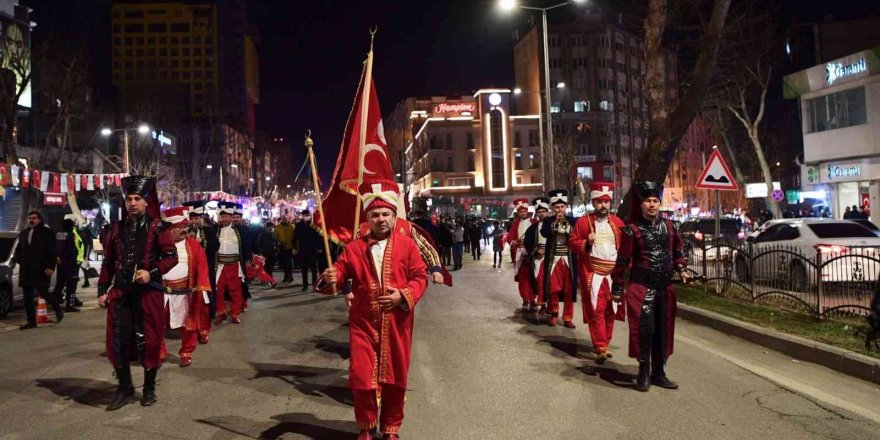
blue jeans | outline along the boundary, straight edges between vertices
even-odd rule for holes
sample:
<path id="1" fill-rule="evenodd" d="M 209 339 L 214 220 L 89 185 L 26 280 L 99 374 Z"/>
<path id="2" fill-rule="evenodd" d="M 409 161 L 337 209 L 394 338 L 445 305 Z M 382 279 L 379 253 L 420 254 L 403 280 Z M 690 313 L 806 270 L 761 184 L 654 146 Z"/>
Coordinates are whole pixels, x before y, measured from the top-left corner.
<path id="1" fill-rule="evenodd" d="M 461 267 L 462 265 L 463 248 L 464 242 L 456 242 L 453 246 L 453 259 L 455 267 Z"/>

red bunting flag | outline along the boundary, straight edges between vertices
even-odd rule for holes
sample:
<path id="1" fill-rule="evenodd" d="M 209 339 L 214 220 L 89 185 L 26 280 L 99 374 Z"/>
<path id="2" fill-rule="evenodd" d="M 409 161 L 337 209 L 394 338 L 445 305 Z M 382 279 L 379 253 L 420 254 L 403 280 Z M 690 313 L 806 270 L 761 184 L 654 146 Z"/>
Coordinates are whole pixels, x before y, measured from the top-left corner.
<path id="1" fill-rule="evenodd" d="M 4 163 L 0 163 L 0 185 L 1 185 L 5 186 L 10 184 L 9 167 Z"/>
<path id="2" fill-rule="evenodd" d="M 49 172 L 49 183 L 47 187 L 48 188 L 48 192 L 59 193 L 61 192 L 61 176 L 59 173 Z"/>
<path id="3" fill-rule="evenodd" d="M 31 169 L 31 184 L 32 184 L 34 188 L 39 189 L 41 188 L 42 180 L 42 172 L 39 170 L 35 169 Z"/>

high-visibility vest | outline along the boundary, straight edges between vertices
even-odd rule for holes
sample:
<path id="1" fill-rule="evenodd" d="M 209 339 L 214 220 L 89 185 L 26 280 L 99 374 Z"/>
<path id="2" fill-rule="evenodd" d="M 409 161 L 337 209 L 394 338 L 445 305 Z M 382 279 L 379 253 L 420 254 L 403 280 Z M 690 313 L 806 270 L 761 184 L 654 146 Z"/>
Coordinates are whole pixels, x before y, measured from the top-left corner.
<path id="1" fill-rule="evenodd" d="M 81 264 L 84 260 L 84 243 L 75 227 L 73 230 L 74 243 L 76 247 L 77 251 L 77 255 L 76 260 L 77 264 Z"/>

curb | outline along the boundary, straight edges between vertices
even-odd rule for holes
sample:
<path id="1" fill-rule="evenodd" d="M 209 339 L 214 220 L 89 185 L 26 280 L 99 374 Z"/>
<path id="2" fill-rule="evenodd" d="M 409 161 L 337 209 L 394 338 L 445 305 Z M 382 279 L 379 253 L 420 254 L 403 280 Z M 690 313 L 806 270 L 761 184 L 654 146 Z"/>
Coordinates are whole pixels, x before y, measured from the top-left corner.
<path id="1" fill-rule="evenodd" d="M 678 307 L 678 316 L 687 320 L 774 350 L 795 358 L 824 366 L 848 375 L 880 385 L 880 360 L 847 350 L 796 336 L 786 334 L 724 316 L 679 302 Z"/>

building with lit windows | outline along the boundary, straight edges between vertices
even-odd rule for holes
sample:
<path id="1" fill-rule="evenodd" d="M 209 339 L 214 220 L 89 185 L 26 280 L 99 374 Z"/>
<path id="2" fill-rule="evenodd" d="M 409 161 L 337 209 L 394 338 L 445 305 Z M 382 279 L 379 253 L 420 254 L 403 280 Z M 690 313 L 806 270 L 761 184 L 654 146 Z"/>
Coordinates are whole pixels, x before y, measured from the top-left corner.
<path id="1" fill-rule="evenodd" d="M 431 211 L 458 215 L 469 214 L 506 218 L 514 199 L 523 197 L 532 198 L 542 194 L 539 115 L 512 115 L 510 109 L 510 89 L 482 89 L 472 95 L 408 98 L 401 104 L 406 108 L 409 120 L 406 136 L 405 165 L 407 186 L 410 196 L 422 198 L 429 202 Z"/>

